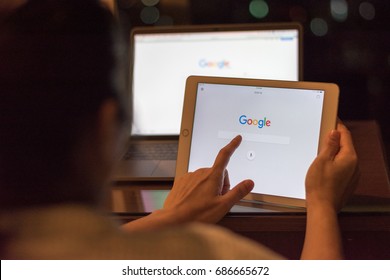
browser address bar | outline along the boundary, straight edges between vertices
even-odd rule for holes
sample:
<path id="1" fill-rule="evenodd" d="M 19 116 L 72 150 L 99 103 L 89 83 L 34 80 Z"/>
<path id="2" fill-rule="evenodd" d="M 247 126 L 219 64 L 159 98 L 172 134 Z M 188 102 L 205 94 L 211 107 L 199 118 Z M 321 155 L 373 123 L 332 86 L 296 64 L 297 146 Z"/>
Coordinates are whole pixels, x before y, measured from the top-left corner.
<path id="1" fill-rule="evenodd" d="M 286 145 L 290 144 L 290 137 L 284 136 L 270 135 L 262 134 L 246 133 L 230 131 L 224 131 L 220 130 L 219 132 L 218 130 L 218 138 L 221 139 L 226 139 L 230 140 L 234 138 L 235 136 L 240 135 L 242 136 L 244 142 L 245 141 L 258 142 L 262 143 L 281 144 Z"/>

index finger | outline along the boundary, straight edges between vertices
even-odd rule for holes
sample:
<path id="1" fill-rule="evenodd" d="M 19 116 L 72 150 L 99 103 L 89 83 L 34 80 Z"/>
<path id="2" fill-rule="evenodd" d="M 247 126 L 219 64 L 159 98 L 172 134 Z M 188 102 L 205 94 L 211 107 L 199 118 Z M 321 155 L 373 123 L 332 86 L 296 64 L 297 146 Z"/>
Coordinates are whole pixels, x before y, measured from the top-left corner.
<path id="1" fill-rule="evenodd" d="M 215 160 L 213 165 L 213 169 L 219 174 L 223 174 L 224 170 L 225 170 L 232 155 L 238 147 L 242 140 L 242 136 L 238 135 L 228 144 L 223 148 L 220 150 Z"/>

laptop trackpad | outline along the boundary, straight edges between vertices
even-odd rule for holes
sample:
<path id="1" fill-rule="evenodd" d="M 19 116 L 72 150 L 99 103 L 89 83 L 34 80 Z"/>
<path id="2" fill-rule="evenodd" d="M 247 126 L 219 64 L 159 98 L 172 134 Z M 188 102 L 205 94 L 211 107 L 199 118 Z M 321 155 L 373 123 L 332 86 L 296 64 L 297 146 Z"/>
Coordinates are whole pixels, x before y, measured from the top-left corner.
<path id="1" fill-rule="evenodd" d="M 160 161 L 159 161 L 156 168 L 153 172 L 151 176 L 154 177 L 170 178 L 174 178 L 175 174 L 176 162 L 176 160 L 162 160 Z"/>
<path id="2" fill-rule="evenodd" d="M 118 181 L 141 180 L 156 180 L 154 179 L 173 180 L 175 173 L 176 160 L 122 160 L 119 165 L 114 174 L 114 180 Z"/>
<path id="3" fill-rule="evenodd" d="M 114 175 L 115 180 L 120 180 L 118 181 L 126 180 L 130 180 L 136 178 L 146 178 L 151 177 L 154 170 L 156 170 L 160 160 L 122 160 L 119 164 Z"/>

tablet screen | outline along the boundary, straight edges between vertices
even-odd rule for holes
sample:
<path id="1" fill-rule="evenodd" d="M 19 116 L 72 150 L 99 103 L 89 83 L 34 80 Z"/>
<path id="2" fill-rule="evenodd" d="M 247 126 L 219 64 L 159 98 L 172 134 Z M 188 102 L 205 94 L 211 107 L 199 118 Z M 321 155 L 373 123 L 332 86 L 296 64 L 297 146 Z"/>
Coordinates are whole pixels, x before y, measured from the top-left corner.
<path id="1" fill-rule="evenodd" d="M 243 141 L 231 158 L 228 167 L 231 187 L 245 179 L 251 179 L 255 182 L 254 193 L 303 199 L 305 198 L 305 190 L 304 183 L 307 170 L 317 154 L 320 134 L 322 112 L 324 100 L 324 90 L 266 87 L 204 83 L 198 83 L 190 149 L 188 170 L 193 171 L 199 168 L 212 165 L 219 150 L 238 134 L 243 137 Z"/>

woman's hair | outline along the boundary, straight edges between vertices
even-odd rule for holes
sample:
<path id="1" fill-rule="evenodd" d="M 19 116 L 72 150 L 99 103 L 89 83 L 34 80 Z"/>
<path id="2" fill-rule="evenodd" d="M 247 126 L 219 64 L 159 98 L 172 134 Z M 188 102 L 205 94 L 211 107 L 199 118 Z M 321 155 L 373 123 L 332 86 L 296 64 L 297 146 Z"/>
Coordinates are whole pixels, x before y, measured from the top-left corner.
<path id="1" fill-rule="evenodd" d="M 72 172 L 73 151 L 94 119 L 99 108 L 104 101 L 111 98 L 117 100 L 119 105 L 123 106 L 126 83 L 124 67 L 127 61 L 122 55 L 127 53 L 122 49 L 123 45 L 111 14 L 95 0 L 30 0 L 2 21 L 0 28 L 0 202 L 3 208 L 16 203 L 25 204 L 38 204 L 76 199 L 77 195 L 70 190 L 52 189 L 58 186 L 57 182 L 68 179 Z M 126 120 L 126 111 L 122 106 L 118 119 Z"/>

